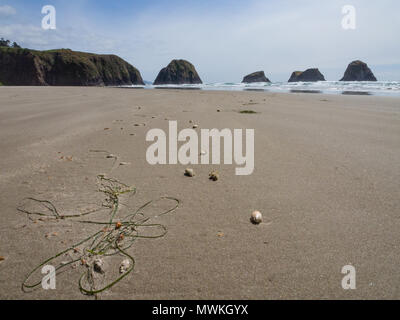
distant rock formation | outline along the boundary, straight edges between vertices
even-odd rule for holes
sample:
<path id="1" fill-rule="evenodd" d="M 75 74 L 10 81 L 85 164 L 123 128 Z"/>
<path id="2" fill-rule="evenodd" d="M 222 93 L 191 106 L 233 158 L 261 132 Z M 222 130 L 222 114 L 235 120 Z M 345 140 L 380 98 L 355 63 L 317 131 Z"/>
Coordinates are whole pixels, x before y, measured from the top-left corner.
<path id="1" fill-rule="evenodd" d="M 312 68 L 314 69 L 307 69 L 307 70 L 303 72 L 301 71 L 297 71 L 293 72 L 288 82 L 310 82 L 325 81 L 325 79 L 321 72 L 316 68 Z"/>
<path id="2" fill-rule="evenodd" d="M 159 73 L 153 84 L 153 85 L 176 84 L 202 84 L 202 81 L 199 76 L 194 66 L 189 62 L 185 60 L 172 60 L 167 67 L 163 68 Z"/>
<path id="3" fill-rule="evenodd" d="M 377 81 L 376 77 L 374 75 L 371 70 L 366 63 L 365 63 L 361 61 L 357 60 L 352 62 L 348 65 L 348 66 L 345 72 L 344 77 L 339 81 Z"/>
<path id="4" fill-rule="evenodd" d="M 7 85 L 63 86 L 97 86 L 120 85 L 144 85 L 140 72 L 136 68 L 117 56 L 113 55 L 102 55 L 80 52 L 76 52 L 68 49 L 64 49 L 44 51 L 39 51 L 27 49 L 11 48 L 2 47 L 0 50 L 0 83 Z"/>
<path id="5" fill-rule="evenodd" d="M 265 75 L 264 71 L 259 71 L 255 72 L 245 76 L 243 79 L 242 83 L 246 83 L 265 82 L 271 82 Z"/>

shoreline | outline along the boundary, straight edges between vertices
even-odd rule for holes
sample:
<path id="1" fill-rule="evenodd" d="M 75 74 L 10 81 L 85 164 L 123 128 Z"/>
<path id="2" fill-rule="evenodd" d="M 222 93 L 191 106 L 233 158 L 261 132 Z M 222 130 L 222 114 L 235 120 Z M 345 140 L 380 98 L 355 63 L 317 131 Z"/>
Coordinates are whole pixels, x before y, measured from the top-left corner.
<path id="1" fill-rule="evenodd" d="M 260 85 L 250 85 L 240 86 L 239 84 L 231 85 L 216 85 L 214 88 L 214 84 L 206 84 L 202 86 L 190 85 L 173 85 L 155 86 L 151 85 L 141 86 L 111 86 L 111 88 L 137 89 L 152 90 L 192 90 L 215 91 L 233 92 L 242 91 L 253 91 L 277 93 L 305 93 L 316 94 L 339 95 L 365 95 L 391 97 L 400 97 L 400 92 L 398 92 L 387 90 L 385 92 L 381 91 L 365 90 L 367 89 L 359 90 L 355 89 L 355 90 L 343 88 L 342 90 L 332 91 L 320 88 L 316 89 L 307 89 L 308 84 L 299 84 L 300 88 L 298 90 L 296 85 L 289 83 L 283 84 L 283 88 L 273 88 L 269 85 L 262 86 Z M 304 85 L 304 89 L 300 87 Z"/>
<path id="2" fill-rule="evenodd" d="M 400 98 L 400 93 L 386 94 L 382 93 L 378 94 L 368 91 L 358 91 L 346 90 L 338 92 L 329 92 L 321 90 L 293 89 L 289 89 L 286 91 L 278 91 L 267 89 L 245 87 L 237 89 L 206 88 L 202 87 L 191 87 L 186 85 L 178 86 L 167 85 L 163 86 L 157 86 L 155 87 L 146 85 L 148 86 L 0 86 L 4 90 L 7 88 L 96 88 L 119 89 L 123 89 L 144 90 L 148 91 L 155 90 L 198 91 L 211 92 L 223 92 L 227 93 L 248 92 L 283 95 L 298 94 L 306 94 L 326 96 L 330 97 L 335 96 L 363 96 L 387 98 L 392 98 L 396 99 Z"/>

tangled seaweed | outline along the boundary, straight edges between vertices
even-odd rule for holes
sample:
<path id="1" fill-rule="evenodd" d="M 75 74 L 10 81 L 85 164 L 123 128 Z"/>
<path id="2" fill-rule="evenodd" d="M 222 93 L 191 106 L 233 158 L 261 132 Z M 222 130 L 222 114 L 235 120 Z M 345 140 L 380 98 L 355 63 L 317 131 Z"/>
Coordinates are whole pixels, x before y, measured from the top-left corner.
<path id="1" fill-rule="evenodd" d="M 27 214 L 30 219 L 35 215 L 57 220 L 62 219 L 72 219 L 73 222 L 98 225 L 102 228 L 93 234 L 42 262 L 28 274 L 22 284 L 22 290 L 33 289 L 41 285 L 41 281 L 30 283 L 31 277 L 42 267 L 50 263 L 60 256 L 68 254 L 72 257 L 70 261 L 58 264 L 55 268 L 57 274 L 67 267 L 79 262 L 87 268 L 80 277 L 78 282 L 81 293 L 94 296 L 114 286 L 133 271 L 135 264 L 135 259 L 127 252 L 137 238 L 149 239 L 162 238 L 167 232 L 167 228 L 161 224 L 151 224 L 150 220 L 169 213 L 177 209 L 180 203 L 178 199 L 170 197 L 163 197 L 147 202 L 135 211 L 129 214 L 122 219 L 116 219 L 120 208 L 120 196 L 125 195 L 132 196 L 136 194 L 136 189 L 111 178 L 107 178 L 103 175 L 98 175 L 100 186 L 99 191 L 107 197 L 101 208 L 73 215 L 63 215 L 59 213 L 55 205 L 51 201 L 32 198 L 26 198 L 23 204 L 18 207 L 17 211 Z M 130 261 L 129 268 L 115 279 L 100 288 L 96 288 L 94 277 L 96 273 L 95 266 L 91 261 L 96 258 L 117 255 L 121 255 Z M 161 200 L 173 201 L 174 205 L 169 209 L 150 217 L 144 214 L 144 210 L 153 203 Z M 82 218 L 105 208 L 109 211 L 110 219 L 106 221 L 82 220 Z M 160 229 L 156 235 L 148 235 L 139 231 L 144 228 L 153 228 Z M 39 211 L 25 209 L 36 205 L 40 207 Z"/>

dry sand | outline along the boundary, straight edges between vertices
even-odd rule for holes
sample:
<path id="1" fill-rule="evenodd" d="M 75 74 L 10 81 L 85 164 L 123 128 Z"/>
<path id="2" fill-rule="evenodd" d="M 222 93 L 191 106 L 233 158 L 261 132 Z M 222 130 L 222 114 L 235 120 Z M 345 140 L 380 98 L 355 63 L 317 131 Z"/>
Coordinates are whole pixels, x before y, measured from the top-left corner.
<path id="1" fill-rule="evenodd" d="M 138 188 L 138 193 L 129 203 L 134 209 L 149 200 L 166 195 L 179 198 L 182 202 L 178 211 L 157 220 L 168 227 L 168 234 L 159 240 L 138 240 L 129 252 L 137 259 L 135 271 L 99 298 L 108 299 L 354 299 L 400 299 L 400 98 L 362 96 L 341 96 L 310 94 L 283 94 L 252 92 L 219 92 L 164 90 L 137 90 L 101 88 L 0 87 L 0 255 L 6 259 L 0 262 L 0 299 L 88 299 L 79 292 L 77 283 L 83 267 L 68 270 L 57 276 L 56 291 L 39 289 L 29 293 L 23 293 L 20 286 L 28 272 L 45 259 L 83 238 L 98 228 L 65 220 L 56 222 L 32 221 L 15 209 L 23 198 L 32 196 L 53 201 L 61 211 L 70 213 L 101 202 L 103 196 L 97 192 L 96 174 L 105 173 Z M 178 120 L 179 129 L 190 127 L 189 119 L 203 128 L 255 128 L 255 170 L 252 176 L 235 176 L 234 165 L 208 166 L 192 166 L 196 172 L 195 178 L 185 178 L 183 165 L 150 166 L 145 159 L 146 148 L 145 135 L 150 128 L 168 129 L 168 120 Z M 357 289 L 345 291 L 341 288 L 342 266 L 353 264 L 357 272 Z M 90 149 L 102 149 L 119 156 L 120 161 L 131 163 L 110 171 L 113 161 L 102 154 L 90 153 Z M 253 210 L 261 210 L 265 222 L 257 227 L 248 222 Z M 211 169 L 219 169 L 221 179 L 215 183 L 207 179 Z M 258 114 L 239 114 L 244 109 L 255 110 Z"/>

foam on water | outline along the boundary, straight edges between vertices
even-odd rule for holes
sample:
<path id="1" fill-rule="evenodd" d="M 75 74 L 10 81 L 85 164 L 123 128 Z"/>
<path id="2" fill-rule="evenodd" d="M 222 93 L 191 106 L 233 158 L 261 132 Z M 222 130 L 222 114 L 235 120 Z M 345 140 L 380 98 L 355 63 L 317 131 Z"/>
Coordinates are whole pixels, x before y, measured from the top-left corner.
<path id="1" fill-rule="evenodd" d="M 193 89 L 212 90 L 235 91 L 259 91 L 282 92 L 307 93 L 342 94 L 378 95 L 389 96 L 400 96 L 400 82 L 396 81 L 361 82 L 360 82 L 321 81 L 319 82 L 298 82 L 292 83 L 284 82 L 262 83 L 253 83 L 249 84 L 239 83 L 210 83 L 198 85 L 191 85 L 187 84 L 181 85 L 156 85 L 158 86 L 148 85 L 144 86 L 145 89 L 158 89 L 163 88 L 168 89 Z M 135 88 L 139 86 L 131 86 Z"/>

